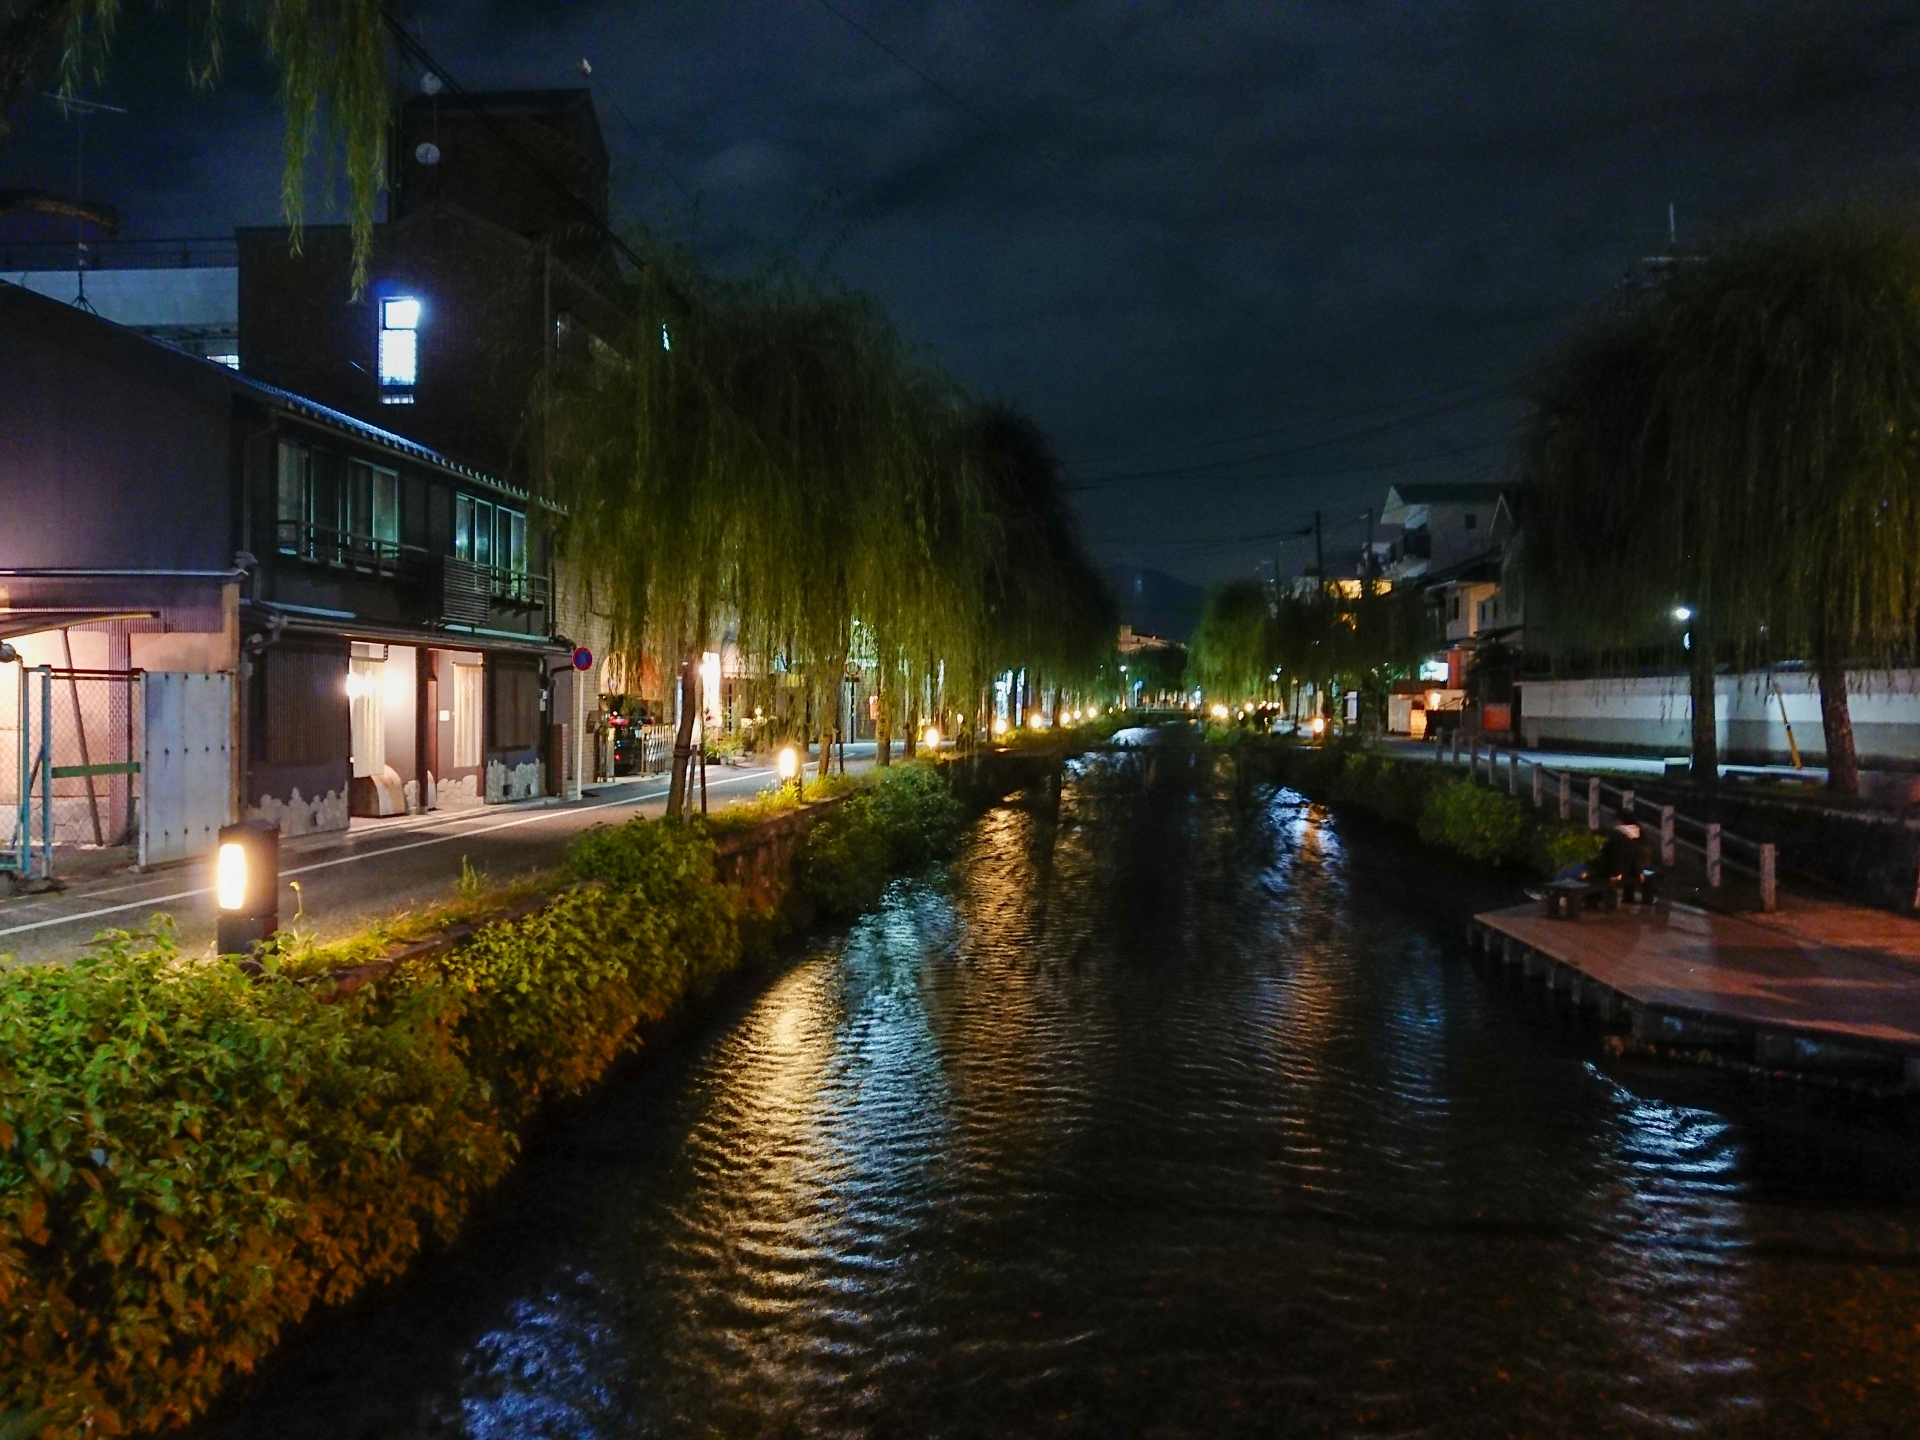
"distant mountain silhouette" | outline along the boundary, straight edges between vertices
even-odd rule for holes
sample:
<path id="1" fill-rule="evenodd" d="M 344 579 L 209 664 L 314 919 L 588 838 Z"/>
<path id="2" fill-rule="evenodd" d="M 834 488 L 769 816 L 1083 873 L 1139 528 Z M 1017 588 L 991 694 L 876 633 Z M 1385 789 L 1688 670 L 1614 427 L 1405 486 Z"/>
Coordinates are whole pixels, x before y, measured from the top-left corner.
<path id="1" fill-rule="evenodd" d="M 1184 643 L 1199 621 L 1204 599 L 1203 589 L 1155 569 L 1108 567 L 1106 577 L 1118 604 L 1121 622 L 1132 627 L 1134 631 Z"/>

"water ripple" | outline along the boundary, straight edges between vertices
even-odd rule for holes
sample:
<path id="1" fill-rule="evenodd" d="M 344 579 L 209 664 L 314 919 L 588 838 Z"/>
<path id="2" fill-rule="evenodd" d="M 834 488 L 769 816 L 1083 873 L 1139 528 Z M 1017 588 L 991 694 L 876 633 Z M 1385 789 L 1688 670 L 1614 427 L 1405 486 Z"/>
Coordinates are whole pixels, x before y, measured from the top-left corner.
<path id="1" fill-rule="evenodd" d="M 1867 1116 L 1614 1064 L 1544 1002 L 1465 966 L 1453 942 L 1463 880 L 1389 838 L 1347 831 L 1328 810 L 1199 758 L 1143 746 L 985 816 L 949 875 L 896 884 L 880 911 L 776 978 L 668 1083 L 579 1123 L 607 1138 L 534 1162 L 530 1197 L 470 1259 L 328 1341 L 236 1422 L 285 1440 L 307 1433 L 497 1437 L 748 1436 L 1716 1435 L 1905 1434 L 1920 1408 L 1920 1182 L 1910 1116 Z M 301 1428 L 317 1390 L 334 1396 L 327 1430 Z"/>

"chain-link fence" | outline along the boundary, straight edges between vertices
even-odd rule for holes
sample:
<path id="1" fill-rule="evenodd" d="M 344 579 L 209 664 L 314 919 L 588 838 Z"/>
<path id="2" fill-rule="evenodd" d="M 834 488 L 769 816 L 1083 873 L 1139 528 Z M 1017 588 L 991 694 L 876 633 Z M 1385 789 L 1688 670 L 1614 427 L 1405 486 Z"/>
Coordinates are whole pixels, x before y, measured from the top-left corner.
<path id="1" fill-rule="evenodd" d="M 61 847 L 100 848 L 137 845 L 139 827 L 141 736 L 140 672 L 19 667 L 15 684 L 8 687 L 0 670 L 0 835 L 5 837 L 4 863 L 18 873 L 50 873 Z"/>

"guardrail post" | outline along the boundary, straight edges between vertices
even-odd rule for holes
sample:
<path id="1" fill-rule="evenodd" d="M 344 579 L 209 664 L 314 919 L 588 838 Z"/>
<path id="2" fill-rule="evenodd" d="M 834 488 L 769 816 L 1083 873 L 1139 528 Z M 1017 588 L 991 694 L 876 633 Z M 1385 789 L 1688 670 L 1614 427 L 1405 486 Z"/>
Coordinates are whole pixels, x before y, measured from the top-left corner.
<path id="1" fill-rule="evenodd" d="M 1519 755 L 1517 751 L 1508 751 L 1508 792 L 1510 796 L 1517 796 L 1518 792 Z"/>
<path id="2" fill-rule="evenodd" d="M 1558 776 L 1558 800 L 1560 821 L 1569 821 L 1571 816 L 1571 780 L 1569 775 L 1563 772 Z"/>
<path id="3" fill-rule="evenodd" d="M 1771 912 L 1777 909 L 1777 847 L 1771 843 L 1763 843 L 1759 848 L 1759 875 L 1761 906 L 1763 911 Z"/>
<path id="4" fill-rule="evenodd" d="M 1458 766 L 1460 759 L 1460 743 L 1461 737 L 1459 729 L 1455 728 L 1452 733 L 1451 744 L 1451 764 Z"/>
<path id="5" fill-rule="evenodd" d="M 1660 814 L 1661 836 L 1661 858 L 1663 866 L 1672 867 L 1676 861 L 1675 813 L 1673 805 L 1662 805 Z"/>
<path id="6" fill-rule="evenodd" d="M 1535 809 L 1539 809 L 1543 803 L 1543 769 L 1536 760 L 1532 768 L 1532 802 Z M 1920 884 L 1916 885 L 1916 894 L 1920 896 Z M 1917 908 L 1920 908 L 1920 901 L 1916 901 Z"/>
<path id="7" fill-rule="evenodd" d="M 1601 826 L 1601 782 L 1598 776 L 1589 777 L 1587 801 L 1587 828 L 1591 831 L 1597 831 Z"/>
<path id="8" fill-rule="evenodd" d="M 1709 823 L 1706 827 L 1706 842 L 1705 855 L 1708 884 L 1710 889 L 1719 889 L 1722 878 L 1722 841 L 1721 828 L 1718 823 Z"/>
<path id="9" fill-rule="evenodd" d="M 1620 815 L 1623 820 L 1631 821 L 1634 815 L 1635 797 L 1633 789 L 1625 789 L 1621 791 L 1620 810 Z"/>

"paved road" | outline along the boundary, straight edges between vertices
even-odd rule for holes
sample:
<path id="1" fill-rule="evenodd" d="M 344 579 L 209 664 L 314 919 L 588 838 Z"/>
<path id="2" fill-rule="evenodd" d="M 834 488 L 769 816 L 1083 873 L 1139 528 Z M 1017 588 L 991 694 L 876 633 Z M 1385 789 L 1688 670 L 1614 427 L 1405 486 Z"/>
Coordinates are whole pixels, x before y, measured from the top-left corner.
<path id="1" fill-rule="evenodd" d="M 581 802 L 564 805 L 548 800 L 380 820 L 356 820 L 350 831 L 286 841 L 281 850 L 281 920 L 326 941 L 346 936 L 379 918 L 445 898 L 456 884 L 464 862 L 497 877 L 556 862 L 573 836 L 593 825 L 662 814 L 668 784 L 662 776 L 591 788 Z M 89 880 L 61 893 L 0 900 L 0 959 L 28 963 L 70 958 L 105 928 L 142 928 L 156 912 L 173 916 L 183 948 L 193 951 L 212 945 L 216 919 L 209 862 L 202 861 L 141 875 L 123 874 Z M 776 782 L 770 767 L 711 767 L 707 773 L 711 809 L 749 798 Z M 874 746 L 850 746 L 849 770 L 871 766 Z"/>

